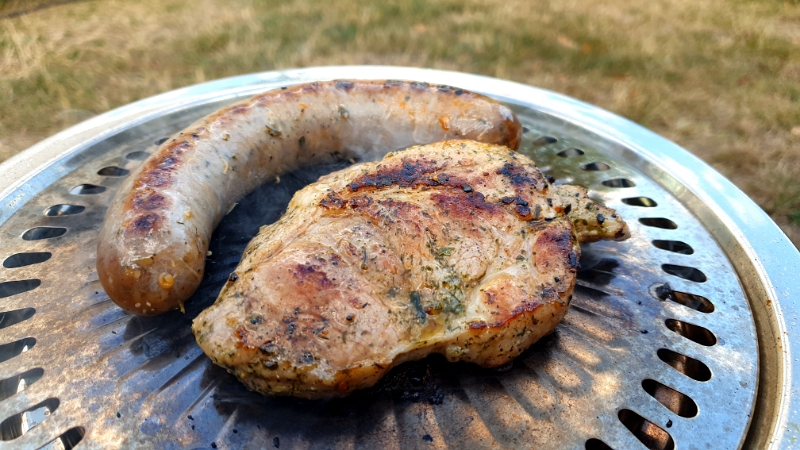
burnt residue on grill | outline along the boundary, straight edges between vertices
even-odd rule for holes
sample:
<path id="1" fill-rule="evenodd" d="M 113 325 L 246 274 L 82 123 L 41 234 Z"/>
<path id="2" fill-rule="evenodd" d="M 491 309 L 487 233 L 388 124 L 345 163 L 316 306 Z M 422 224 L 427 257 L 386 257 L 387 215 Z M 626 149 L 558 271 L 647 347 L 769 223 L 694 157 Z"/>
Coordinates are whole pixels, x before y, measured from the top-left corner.
<path id="1" fill-rule="evenodd" d="M 377 385 L 362 392 L 357 392 L 352 400 L 363 401 L 371 397 L 382 396 L 387 396 L 392 398 L 396 401 L 412 403 L 426 402 L 432 405 L 440 405 L 445 401 L 445 397 L 452 394 L 453 386 L 447 380 L 448 369 L 453 369 L 447 361 L 440 355 L 434 355 L 422 360 L 405 363 L 397 367 L 379 381 Z M 464 365 L 458 363 L 459 367 Z"/>

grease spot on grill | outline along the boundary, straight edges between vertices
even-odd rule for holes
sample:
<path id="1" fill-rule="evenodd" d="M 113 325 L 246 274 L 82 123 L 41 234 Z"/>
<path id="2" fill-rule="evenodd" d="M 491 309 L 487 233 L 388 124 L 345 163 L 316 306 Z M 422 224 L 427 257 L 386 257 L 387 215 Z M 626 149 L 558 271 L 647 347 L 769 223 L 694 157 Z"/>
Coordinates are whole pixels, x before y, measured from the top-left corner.
<path id="1" fill-rule="evenodd" d="M 38 279 L 29 279 L 25 280 L 20 280 L 4 282 L 0 283 L 0 298 L 5 298 L 32 290 L 39 286 L 42 282 Z"/>
<path id="2" fill-rule="evenodd" d="M 707 365 L 700 361 L 673 351 L 668 349 L 662 348 L 657 351 L 658 357 L 663 361 L 679 372 L 697 381 L 704 382 L 710 380 L 712 375 L 710 370 Z"/>
<path id="3" fill-rule="evenodd" d="M 53 255 L 49 252 L 29 252 L 27 253 L 18 253 L 10 256 L 4 260 L 3 265 L 6 268 L 17 268 L 41 263 L 48 260 Z"/>
<path id="4" fill-rule="evenodd" d="M 22 239 L 29 241 L 41 240 L 54 238 L 62 236 L 67 233 L 67 229 L 62 227 L 36 227 L 26 231 L 22 236 Z"/>
<path id="5" fill-rule="evenodd" d="M 564 158 L 577 157 L 585 154 L 586 153 L 582 150 L 577 148 L 571 148 L 558 152 L 557 155 Z"/>
<path id="6" fill-rule="evenodd" d="M 45 420 L 49 415 L 57 409 L 60 403 L 57 398 L 50 398 L 32 407 L 6 418 L 0 425 L 0 439 L 7 441 L 13 440 L 23 435 Z M 22 419 L 25 414 L 25 420 Z"/>
<path id="7" fill-rule="evenodd" d="M 672 230 L 677 229 L 678 225 L 674 222 L 668 219 L 664 218 L 640 218 L 639 222 L 644 225 L 650 227 Z"/>
<path id="8" fill-rule="evenodd" d="M 711 331 L 701 326 L 673 319 L 668 319 L 664 322 L 668 329 L 692 341 L 705 346 L 712 346 L 717 343 L 717 339 Z"/>
<path id="9" fill-rule="evenodd" d="M 109 166 L 101 169 L 97 172 L 98 175 L 110 177 L 122 177 L 127 175 L 131 172 L 129 170 L 115 166 Z"/>
<path id="10" fill-rule="evenodd" d="M 642 381 L 643 389 L 665 407 L 674 413 L 682 417 L 690 418 L 696 416 L 698 412 L 698 408 L 693 399 L 686 395 L 657 381 L 650 379 L 646 379 Z"/>
<path id="11" fill-rule="evenodd" d="M 663 429 L 632 410 L 623 409 L 618 412 L 618 417 L 621 423 L 647 448 L 651 450 L 671 450 L 675 448 L 674 442 L 671 436 Z"/>
<path id="12" fill-rule="evenodd" d="M 171 350 L 171 344 L 166 340 L 162 339 L 157 336 L 145 336 L 142 341 L 142 349 L 145 355 L 149 358 L 154 358 Z"/>
<path id="13" fill-rule="evenodd" d="M 669 264 L 662 264 L 662 270 L 671 275 L 691 281 L 701 283 L 707 281 L 707 277 L 703 272 L 696 268 L 679 265 Z"/>
<path id="14" fill-rule="evenodd" d="M 158 423 L 158 419 L 146 418 L 144 422 L 140 427 L 140 431 L 144 434 L 150 436 L 154 436 L 160 429 L 160 424 Z"/>
<path id="15" fill-rule="evenodd" d="M 0 402 L 24 390 L 32 385 L 42 378 L 44 371 L 42 368 L 35 368 L 25 372 L 0 381 Z"/>
<path id="16" fill-rule="evenodd" d="M 75 195 L 94 195 L 102 193 L 106 191 L 106 187 L 90 184 L 82 184 L 77 186 L 70 190 L 70 194 Z"/>
<path id="17" fill-rule="evenodd" d="M 634 182 L 630 180 L 623 178 L 619 178 L 615 179 L 611 179 L 602 181 L 603 186 L 618 188 L 628 188 L 636 186 Z"/>

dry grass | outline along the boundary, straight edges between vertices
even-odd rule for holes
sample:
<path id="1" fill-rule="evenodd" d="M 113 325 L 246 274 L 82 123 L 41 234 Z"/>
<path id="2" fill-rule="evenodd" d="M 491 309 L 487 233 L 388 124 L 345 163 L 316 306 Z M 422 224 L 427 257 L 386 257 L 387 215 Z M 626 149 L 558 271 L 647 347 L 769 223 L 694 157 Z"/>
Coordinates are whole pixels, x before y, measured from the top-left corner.
<path id="1" fill-rule="evenodd" d="M 716 167 L 750 195 L 800 244 L 800 5 L 778 1 L 666 0 L 646 2 L 575 0 L 511 0 L 369 1 L 365 0 L 293 1 L 201 1 L 147 0 L 136 2 L 110 0 L 74 2 L 0 20 L 0 161 L 55 132 L 93 115 L 147 96 L 208 79 L 270 69 L 332 64 L 391 64 L 445 68 L 502 77 L 562 92 L 621 114 L 679 143 Z M 25 2 L 0 0 L 0 17 L 6 16 Z"/>

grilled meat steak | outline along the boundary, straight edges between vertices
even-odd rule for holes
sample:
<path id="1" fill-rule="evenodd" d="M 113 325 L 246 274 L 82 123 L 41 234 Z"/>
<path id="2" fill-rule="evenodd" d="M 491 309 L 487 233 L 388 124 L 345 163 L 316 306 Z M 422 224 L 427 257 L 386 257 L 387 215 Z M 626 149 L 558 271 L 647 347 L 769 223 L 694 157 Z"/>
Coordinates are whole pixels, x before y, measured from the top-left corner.
<path id="1" fill-rule="evenodd" d="M 340 396 L 375 384 L 392 366 L 437 352 L 451 361 L 469 361 L 488 368 L 504 365 L 557 326 L 566 313 L 574 287 L 581 242 L 628 237 L 627 226 L 614 211 L 591 201 L 581 187 L 549 185 L 530 159 L 505 147 L 462 140 L 441 142 L 392 153 L 380 161 L 356 165 L 324 177 L 296 193 L 282 219 L 263 228 L 246 249 L 240 263 L 214 304 L 196 318 L 192 328 L 202 349 L 216 363 L 236 375 L 247 387 L 260 393 L 315 398 Z"/>

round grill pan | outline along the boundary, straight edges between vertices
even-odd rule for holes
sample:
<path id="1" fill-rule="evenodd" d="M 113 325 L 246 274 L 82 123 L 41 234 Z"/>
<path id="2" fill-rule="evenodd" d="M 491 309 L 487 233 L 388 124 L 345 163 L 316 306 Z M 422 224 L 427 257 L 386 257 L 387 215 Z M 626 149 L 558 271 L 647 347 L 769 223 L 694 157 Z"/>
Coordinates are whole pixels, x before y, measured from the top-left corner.
<path id="1" fill-rule="evenodd" d="M 557 448 L 687 448 L 790 447 L 795 438 L 791 411 L 791 341 L 783 314 L 795 313 L 800 256 L 767 216 L 724 178 L 677 146 L 617 116 L 565 97 L 515 83 L 452 72 L 386 67 L 328 67 L 251 75 L 212 82 L 168 93 L 107 113 L 54 136 L 0 165 L 0 448 Z M 332 402 L 266 398 L 249 392 L 201 353 L 189 329 L 191 320 L 214 299 L 259 226 L 278 219 L 295 190 L 351 162 L 308 168 L 266 185 L 239 202 L 214 234 L 205 280 L 185 311 L 152 318 L 133 317 L 116 307 L 103 292 L 95 271 L 96 237 L 107 206 L 121 182 L 166 137 L 213 110 L 257 92 L 289 84 L 341 78 L 408 79 L 468 88 L 511 104 L 526 128 L 521 149 L 558 182 L 587 186 L 592 197 L 618 210 L 631 226 L 631 240 L 585 244 L 572 308 L 559 328 L 506 367 L 490 370 L 433 357 L 399 366 L 375 387 Z"/>

